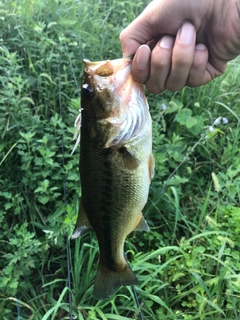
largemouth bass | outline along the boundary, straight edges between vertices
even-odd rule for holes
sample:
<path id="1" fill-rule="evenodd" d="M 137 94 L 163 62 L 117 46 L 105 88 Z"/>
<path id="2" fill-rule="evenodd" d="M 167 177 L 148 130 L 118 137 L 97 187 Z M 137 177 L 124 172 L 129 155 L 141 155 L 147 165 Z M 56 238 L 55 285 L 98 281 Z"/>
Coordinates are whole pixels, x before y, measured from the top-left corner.
<path id="1" fill-rule="evenodd" d="M 152 127 L 148 104 L 142 86 L 133 79 L 131 72 L 131 59 L 126 58 L 109 61 L 93 62 L 85 60 L 85 71 L 83 77 L 81 93 L 81 119 L 80 168 L 82 194 L 77 222 L 72 238 L 76 238 L 92 229 L 96 232 L 100 253 L 98 268 L 94 286 L 94 297 L 98 299 L 108 298 L 119 286 L 136 285 L 138 281 L 124 257 L 124 243 L 127 235 L 133 231 L 148 231 L 149 227 L 142 214 L 142 210 L 147 202 L 149 187 L 153 174 L 154 166 L 154 160 L 152 154 Z"/>

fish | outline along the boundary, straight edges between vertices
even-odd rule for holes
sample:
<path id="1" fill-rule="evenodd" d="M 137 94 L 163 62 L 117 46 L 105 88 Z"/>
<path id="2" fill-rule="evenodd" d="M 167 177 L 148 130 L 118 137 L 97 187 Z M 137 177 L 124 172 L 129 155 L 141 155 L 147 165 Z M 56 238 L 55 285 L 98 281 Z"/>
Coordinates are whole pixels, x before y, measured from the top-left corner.
<path id="1" fill-rule="evenodd" d="M 76 225 L 71 238 L 76 239 L 91 230 L 95 231 L 100 251 L 97 274 L 95 279 L 93 295 L 96 299 L 107 299 L 121 286 L 138 285 L 138 280 L 125 258 L 124 245 L 126 237 L 133 231 L 149 231 L 149 227 L 143 216 L 142 211 L 148 199 L 149 188 L 154 172 L 154 159 L 152 153 L 152 122 L 143 86 L 134 79 L 131 72 L 132 59 L 128 58 L 93 62 L 84 59 L 84 71 L 81 88 L 81 114 L 76 121 L 76 125 L 80 131 L 80 164 L 81 198 Z"/>

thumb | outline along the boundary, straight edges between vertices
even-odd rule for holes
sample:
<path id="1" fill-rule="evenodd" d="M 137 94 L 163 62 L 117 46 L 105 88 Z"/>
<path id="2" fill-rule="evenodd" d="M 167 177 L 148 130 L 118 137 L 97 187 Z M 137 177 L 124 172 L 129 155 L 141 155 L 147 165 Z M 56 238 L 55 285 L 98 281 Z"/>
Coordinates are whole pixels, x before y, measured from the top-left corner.
<path id="1" fill-rule="evenodd" d="M 149 4 L 141 14 L 130 24 L 120 33 L 120 40 L 122 48 L 123 56 L 125 57 L 134 54 L 137 50 L 142 44 L 146 44 L 150 41 L 155 37 L 159 35 L 159 28 L 154 28 L 152 16 L 153 16 L 153 11 L 156 11 L 156 7 L 155 0 Z"/>
<path id="2" fill-rule="evenodd" d="M 131 24 L 134 24 L 132 23 L 125 29 L 120 33 L 120 40 L 122 48 L 123 56 L 123 57 L 127 57 L 131 55 L 136 53 L 137 49 L 142 45 L 140 44 L 146 44 L 148 40 L 142 39 L 141 33 L 142 32 L 138 29 L 135 28 L 139 26 L 135 26 Z M 138 35 L 139 33 L 139 37 Z"/>

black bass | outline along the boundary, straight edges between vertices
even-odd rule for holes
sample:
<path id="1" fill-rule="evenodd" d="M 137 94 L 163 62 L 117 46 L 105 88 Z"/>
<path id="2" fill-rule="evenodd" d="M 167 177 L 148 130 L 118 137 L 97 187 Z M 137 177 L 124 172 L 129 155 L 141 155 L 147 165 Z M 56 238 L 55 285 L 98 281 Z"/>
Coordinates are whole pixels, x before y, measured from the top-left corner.
<path id="1" fill-rule="evenodd" d="M 142 211 L 147 201 L 150 183 L 153 175 L 154 161 L 152 154 L 152 125 L 147 102 L 142 85 L 134 80 L 131 73 L 131 59 L 125 58 L 110 61 L 92 62 L 84 60 L 85 66 L 81 91 L 81 133 L 80 156 L 80 173 L 82 194 L 78 217 L 75 229 L 72 236 L 73 240 L 92 229 L 96 232 L 100 253 L 99 265 L 94 287 L 94 298 L 99 299 L 108 298 L 118 287 L 138 284 L 138 280 L 130 268 L 124 257 L 124 243 L 127 235 L 133 231 L 148 231 L 149 227 L 142 215 Z"/>

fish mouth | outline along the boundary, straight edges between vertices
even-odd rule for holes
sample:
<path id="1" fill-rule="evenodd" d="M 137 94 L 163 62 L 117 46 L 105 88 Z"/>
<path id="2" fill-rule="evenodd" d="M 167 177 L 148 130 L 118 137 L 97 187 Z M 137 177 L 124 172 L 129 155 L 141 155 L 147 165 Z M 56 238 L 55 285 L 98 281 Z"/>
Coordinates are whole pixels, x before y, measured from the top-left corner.
<path id="1" fill-rule="evenodd" d="M 122 58 L 113 60 L 97 61 L 93 62 L 87 59 L 83 60 L 85 67 L 85 72 L 103 77 L 107 77 L 111 76 L 117 72 L 118 72 L 123 69 L 127 67 L 126 66 L 130 65 L 132 61 L 131 57 L 125 57 L 127 58 Z"/>
<path id="2" fill-rule="evenodd" d="M 127 106 L 131 98 L 131 93 L 135 86 L 140 84 L 134 80 L 132 76 L 131 71 L 132 58 L 130 57 L 120 58 L 120 59 L 100 61 L 94 61 L 94 62 L 84 59 L 85 71 L 91 79 L 95 82 L 97 91 L 100 92 L 107 87 L 109 91 L 112 91 L 112 94 L 121 98 Z"/>
<path id="3" fill-rule="evenodd" d="M 109 60 L 95 61 L 91 61 L 88 59 L 83 59 L 84 64 L 86 65 L 93 66 L 97 65 L 104 64 L 107 62 L 112 62 L 114 64 L 120 62 L 121 62 L 121 63 L 126 61 L 127 62 L 131 62 L 133 59 L 135 54 L 132 55 L 127 57 L 121 58 L 111 60 L 107 59 Z"/>

